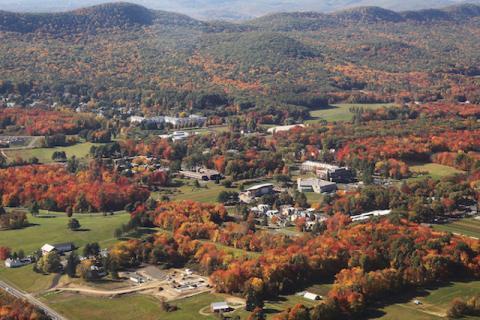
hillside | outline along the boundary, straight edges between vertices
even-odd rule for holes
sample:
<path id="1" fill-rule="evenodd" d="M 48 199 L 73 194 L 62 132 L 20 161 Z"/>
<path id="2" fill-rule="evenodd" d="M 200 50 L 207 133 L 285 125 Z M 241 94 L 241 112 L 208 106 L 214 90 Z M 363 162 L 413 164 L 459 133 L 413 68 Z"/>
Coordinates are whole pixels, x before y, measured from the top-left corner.
<path id="1" fill-rule="evenodd" d="M 247 23 L 254 26 L 270 30 L 289 31 L 297 30 L 299 31 L 316 30 L 335 25 L 339 26 L 342 25 L 355 23 L 362 24 L 383 23 L 387 22 L 392 23 L 396 23 L 405 22 L 409 23 L 426 22 L 448 22 L 465 23 L 465 20 L 480 17 L 480 5 L 469 4 L 451 6 L 441 9 L 430 9 L 415 11 L 406 11 L 398 12 L 377 7 L 359 7 L 340 11 L 328 14 L 311 12 L 278 13 L 251 20 Z"/>
<path id="2" fill-rule="evenodd" d="M 117 28 L 130 29 L 134 27 L 149 26 L 154 24 L 172 27 L 181 27 L 183 26 L 194 27 L 202 26 L 204 24 L 184 15 L 166 12 L 150 10 L 142 6 L 129 3 L 110 3 L 76 10 L 68 12 L 45 14 L 16 13 L 0 11 L 0 30 L 7 31 L 25 33 L 35 32 L 57 34 L 64 34 L 86 32 L 87 33 L 102 29 Z"/>
<path id="3" fill-rule="evenodd" d="M 122 3 L 96 6 L 64 13 L 44 14 L 23 14 L 2 12 L 0 20 L 0 34 L 3 40 L 0 50 L 0 94 L 17 93 L 29 99 L 40 94 L 50 101 L 57 101 L 73 107 L 89 100 L 107 110 L 123 107 L 176 111 L 189 109 L 207 114 L 228 115 L 244 112 L 292 115 L 292 119 L 303 119 L 311 108 L 322 106 L 329 102 L 372 103 L 419 99 L 427 101 L 441 99 L 480 101 L 479 83 L 480 67 L 480 7 L 476 5 L 453 6 L 441 9 L 397 12 L 376 7 L 363 7 L 331 13 L 300 12 L 274 14 L 242 23 L 204 22 L 180 14 L 151 10 L 137 5 Z"/>

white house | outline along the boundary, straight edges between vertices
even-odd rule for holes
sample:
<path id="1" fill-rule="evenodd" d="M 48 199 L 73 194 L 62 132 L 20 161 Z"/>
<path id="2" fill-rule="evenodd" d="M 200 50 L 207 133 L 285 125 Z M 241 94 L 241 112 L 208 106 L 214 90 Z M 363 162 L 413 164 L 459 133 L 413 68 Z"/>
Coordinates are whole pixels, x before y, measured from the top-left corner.
<path id="1" fill-rule="evenodd" d="M 31 263 L 31 259 L 27 258 L 23 259 L 13 259 L 9 258 L 5 260 L 5 267 L 10 268 L 15 268 L 23 266 Z"/>

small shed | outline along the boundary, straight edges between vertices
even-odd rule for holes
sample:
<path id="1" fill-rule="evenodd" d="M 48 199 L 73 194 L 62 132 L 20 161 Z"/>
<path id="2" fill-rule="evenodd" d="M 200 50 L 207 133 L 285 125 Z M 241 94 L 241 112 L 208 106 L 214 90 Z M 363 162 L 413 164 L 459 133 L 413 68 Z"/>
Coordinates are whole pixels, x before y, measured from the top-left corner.
<path id="1" fill-rule="evenodd" d="M 228 302 L 214 302 L 216 303 L 211 303 L 211 311 L 214 313 L 219 313 L 228 312 L 232 310 L 232 308 L 226 303 Z"/>
<path id="2" fill-rule="evenodd" d="M 316 301 L 321 300 L 321 296 L 318 295 L 310 292 L 305 292 L 303 296 L 304 298 L 309 300 Z"/>

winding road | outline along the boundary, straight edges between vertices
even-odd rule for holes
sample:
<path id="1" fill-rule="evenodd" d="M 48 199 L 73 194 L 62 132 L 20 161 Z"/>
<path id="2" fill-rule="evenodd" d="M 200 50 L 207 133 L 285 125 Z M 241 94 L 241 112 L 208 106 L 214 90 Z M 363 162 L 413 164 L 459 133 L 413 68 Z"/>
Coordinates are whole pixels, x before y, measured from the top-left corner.
<path id="1" fill-rule="evenodd" d="M 25 293 L 13 287 L 2 281 L 0 281 L 0 288 L 4 290 L 8 293 L 17 298 L 26 300 L 31 304 L 42 310 L 48 316 L 53 320 L 67 320 L 67 318 L 61 315 L 30 294 Z"/>

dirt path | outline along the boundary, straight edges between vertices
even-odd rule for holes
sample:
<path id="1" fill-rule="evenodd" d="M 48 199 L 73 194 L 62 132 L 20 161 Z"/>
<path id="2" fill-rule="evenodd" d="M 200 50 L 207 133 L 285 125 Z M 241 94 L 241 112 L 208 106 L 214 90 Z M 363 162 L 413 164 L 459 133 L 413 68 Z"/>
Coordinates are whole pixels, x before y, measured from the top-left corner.
<path id="1" fill-rule="evenodd" d="M 155 289 L 157 289 L 162 286 L 163 283 L 159 281 L 156 281 L 143 285 L 134 286 L 130 288 L 124 289 L 104 290 L 79 286 L 65 287 L 59 287 L 50 289 L 49 291 L 72 292 L 88 294 L 100 296 L 113 296 L 126 294 L 145 291 Z"/>

